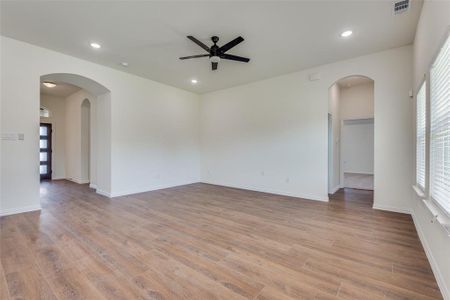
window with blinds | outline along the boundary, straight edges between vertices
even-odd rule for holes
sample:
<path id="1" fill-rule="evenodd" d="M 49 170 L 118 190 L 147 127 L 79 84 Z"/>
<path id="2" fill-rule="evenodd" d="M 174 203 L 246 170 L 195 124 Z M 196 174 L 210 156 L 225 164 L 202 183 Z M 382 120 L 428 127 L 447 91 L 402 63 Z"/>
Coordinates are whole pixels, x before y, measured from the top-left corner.
<path id="1" fill-rule="evenodd" d="M 430 72 L 430 120 L 431 124 L 430 149 L 430 190 L 431 198 L 450 215 L 450 38 L 448 38 L 437 57 Z"/>
<path id="2" fill-rule="evenodd" d="M 418 92 L 416 98 L 416 162 L 416 185 L 424 191 L 425 187 L 426 161 L 426 83 L 423 83 Z"/>

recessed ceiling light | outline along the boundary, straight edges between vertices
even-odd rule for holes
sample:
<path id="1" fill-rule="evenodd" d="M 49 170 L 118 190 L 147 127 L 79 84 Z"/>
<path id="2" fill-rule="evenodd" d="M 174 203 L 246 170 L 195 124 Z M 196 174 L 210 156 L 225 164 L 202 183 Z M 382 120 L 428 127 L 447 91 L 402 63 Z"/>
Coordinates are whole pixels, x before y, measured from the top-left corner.
<path id="1" fill-rule="evenodd" d="M 56 86 L 56 84 L 52 82 L 43 82 L 43 85 L 49 88 L 52 88 Z"/>
<path id="2" fill-rule="evenodd" d="M 121 62 L 120 64 L 125 67 L 128 67 L 130 65 L 126 62 Z"/>
<path id="3" fill-rule="evenodd" d="M 349 37 L 353 34 L 352 30 L 347 30 L 343 32 L 342 32 L 340 36 L 344 38 Z"/>
<path id="4" fill-rule="evenodd" d="M 101 48 L 101 45 L 97 43 L 93 42 L 91 43 L 90 44 L 90 45 L 92 48 L 97 49 Z"/>
<path id="5" fill-rule="evenodd" d="M 192 79 L 191 82 L 193 84 L 197 84 L 198 82 L 198 80 L 196 79 Z"/>

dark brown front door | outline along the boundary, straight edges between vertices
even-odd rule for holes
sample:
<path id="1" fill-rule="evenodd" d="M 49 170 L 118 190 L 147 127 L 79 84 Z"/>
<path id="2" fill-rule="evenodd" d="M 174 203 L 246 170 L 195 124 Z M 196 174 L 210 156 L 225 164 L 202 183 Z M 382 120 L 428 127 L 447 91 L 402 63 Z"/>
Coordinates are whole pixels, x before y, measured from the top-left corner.
<path id="1" fill-rule="evenodd" d="M 52 132 L 52 125 L 45 123 L 41 123 L 39 132 L 40 136 L 40 176 L 41 180 L 44 179 L 51 179 L 52 170 L 51 168 L 52 146 L 52 138 L 51 140 Z"/>

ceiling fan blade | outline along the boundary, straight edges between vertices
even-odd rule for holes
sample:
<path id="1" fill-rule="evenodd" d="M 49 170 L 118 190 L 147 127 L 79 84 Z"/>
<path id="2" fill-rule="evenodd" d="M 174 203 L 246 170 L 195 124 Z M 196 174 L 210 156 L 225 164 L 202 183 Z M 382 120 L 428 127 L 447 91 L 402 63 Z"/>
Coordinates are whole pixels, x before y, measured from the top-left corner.
<path id="1" fill-rule="evenodd" d="M 224 54 L 220 56 L 222 57 L 220 58 L 224 59 L 237 61 L 242 62 L 246 62 L 246 63 L 250 61 L 250 59 L 248 58 L 243 57 L 239 56 L 232 55 L 228 54 Z"/>
<path id="2" fill-rule="evenodd" d="M 217 70 L 218 64 L 217 62 L 213 62 L 211 63 L 212 65 L 212 70 Z"/>
<path id="3" fill-rule="evenodd" d="M 209 47 L 207 46 L 203 43 L 194 37 L 192 36 L 188 36 L 186 37 L 195 43 L 209 53 L 210 51 Z"/>
<path id="4" fill-rule="evenodd" d="M 182 57 L 178 58 L 182 60 L 187 59 L 196 58 L 203 57 L 207 57 L 210 55 L 208 54 L 203 54 L 201 55 L 195 55 Z"/>
<path id="5" fill-rule="evenodd" d="M 219 48 L 219 52 L 220 51 L 223 53 L 227 51 L 243 41 L 245 39 L 240 36 L 231 41 Z"/>

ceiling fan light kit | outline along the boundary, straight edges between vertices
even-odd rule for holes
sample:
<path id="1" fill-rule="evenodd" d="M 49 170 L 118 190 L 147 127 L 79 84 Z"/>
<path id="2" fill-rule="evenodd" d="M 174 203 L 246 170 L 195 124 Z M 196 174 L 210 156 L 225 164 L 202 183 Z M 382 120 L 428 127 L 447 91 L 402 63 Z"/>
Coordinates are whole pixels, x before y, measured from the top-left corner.
<path id="1" fill-rule="evenodd" d="M 211 61 L 211 66 L 212 70 L 217 70 L 218 64 L 221 60 L 221 59 L 237 61 L 247 63 L 251 60 L 244 57 L 228 54 L 226 52 L 240 43 L 245 40 L 240 36 L 220 47 L 217 44 L 219 37 L 215 36 L 211 37 L 213 44 L 211 47 L 209 47 L 194 37 L 192 36 L 187 36 L 187 38 L 194 42 L 209 54 L 204 54 L 182 57 L 178 58 L 182 60 L 188 59 L 204 57 L 209 57 L 210 63 Z"/>

